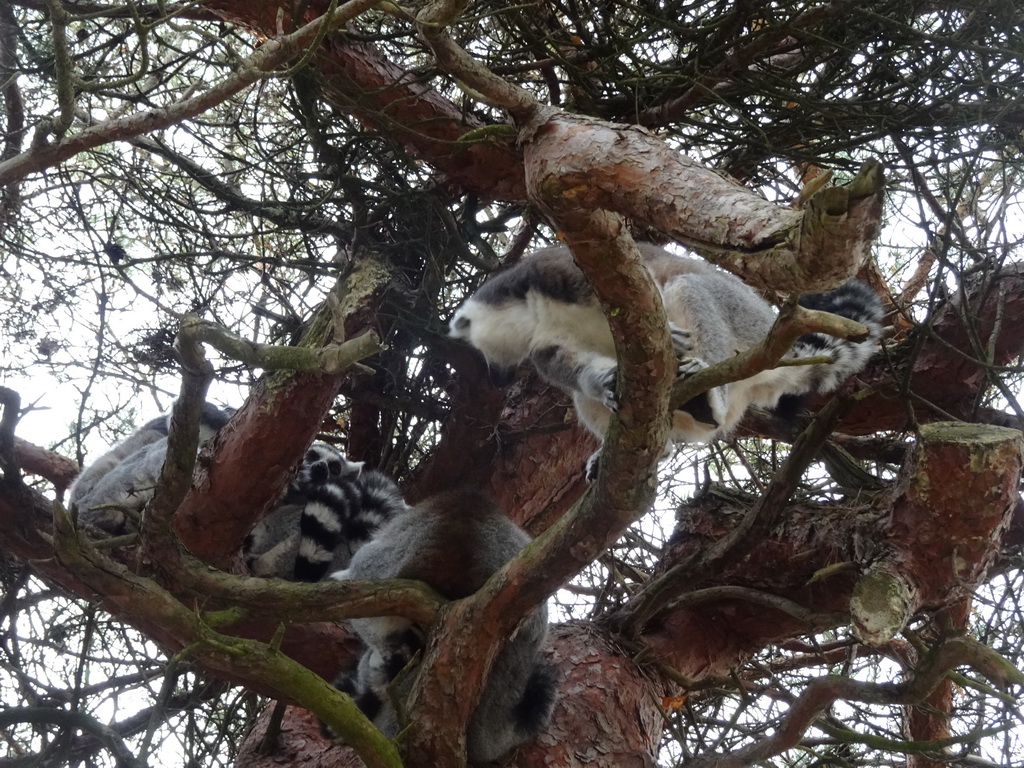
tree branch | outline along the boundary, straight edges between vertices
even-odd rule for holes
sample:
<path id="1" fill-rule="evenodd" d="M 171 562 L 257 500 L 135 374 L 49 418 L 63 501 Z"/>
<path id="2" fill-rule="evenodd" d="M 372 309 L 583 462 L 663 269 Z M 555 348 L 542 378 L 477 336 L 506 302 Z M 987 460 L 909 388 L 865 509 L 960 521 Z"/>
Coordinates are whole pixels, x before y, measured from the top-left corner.
<path id="1" fill-rule="evenodd" d="M 175 514 L 174 527 L 183 544 L 202 561 L 227 571 L 243 539 L 262 512 L 274 504 L 290 478 L 297 462 L 318 431 L 321 417 L 332 404 L 345 374 L 339 367 L 341 362 L 371 349 L 376 337 L 366 331 L 370 321 L 366 309 L 385 289 L 391 276 L 386 266 L 368 255 L 360 259 L 351 273 L 339 281 L 333 291 L 338 303 L 334 308 L 327 302 L 318 310 L 299 346 L 310 361 L 327 358 L 328 369 L 314 368 L 297 372 L 282 370 L 268 372 L 253 389 L 246 402 L 214 440 L 212 456 L 197 471 L 197 481 Z M 344 335 L 351 340 L 330 351 L 323 350 L 337 337 L 340 318 L 344 318 Z M 202 333 L 218 337 L 217 343 L 231 348 L 230 339 L 203 326 Z"/>
<path id="2" fill-rule="evenodd" d="M 882 531 L 864 575 L 855 586 L 850 605 L 854 629 L 864 642 L 874 645 L 884 644 L 903 628 L 908 618 L 926 606 L 937 608 L 962 597 L 978 584 L 998 553 L 991 543 L 1009 526 L 1024 460 L 1024 439 L 1019 431 L 999 427 L 949 423 L 923 425 L 914 452 L 904 467 Z M 972 472 L 960 471 L 968 465 Z"/>
<path id="3" fill-rule="evenodd" d="M 619 217 L 599 212 L 563 211 L 557 220 L 567 228 L 566 238 L 608 312 L 620 361 L 618 391 L 625 393 L 605 442 L 598 479 L 581 501 L 493 577 L 474 596 L 451 604 L 423 662 L 410 707 L 418 713 L 407 747 L 407 755 L 428 755 L 438 765 L 457 765 L 457 745 L 500 643 L 513 633 L 522 618 L 537 608 L 548 596 L 611 545 L 631 522 L 650 508 L 656 488 L 655 470 L 666 440 L 668 428 L 668 387 L 676 368 L 669 344 L 667 320 L 656 289 Z M 441 673 L 450 668 L 462 669 L 462 683 L 456 700 Z M 423 715 L 444 712 L 444 717 Z"/>
<path id="4" fill-rule="evenodd" d="M 794 443 L 789 455 L 765 492 L 747 512 L 739 524 L 726 536 L 667 569 L 664 573 L 648 582 L 635 598 L 611 619 L 631 634 L 639 634 L 647 622 L 673 602 L 679 607 L 683 605 L 676 596 L 700 583 L 701 575 L 741 561 L 774 528 L 808 465 L 814 460 L 840 414 L 849 406 L 849 398 L 835 397 L 810 423 Z"/>
<path id="5" fill-rule="evenodd" d="M 829 676 L 812 680 L 792 704 L 788 713 L 774 735 L 759 740 L 749 746 L 725 755 L 703 755 L 690 760 L 689 768 L 744 768 L 766 760 L 797 745 L 820 714 L 839 700 L 856 701 L 871 704 L 895 706 L 921 702 L 938 686 L 954 667 L 968 665 L 1001 684 L 1010 681 L 1018 685 L 1024 684 L 1024 675 L 992 650 L 966 636 L 945 640 L 920 662 L 907 682 L 899 684 L 874 684 L 836 676 Z"/>
<path id="6" fill-rule="evenodd" d="M 749 284 L 796 294 L 830 289 L 852 276 L 869 256 L 868 249 L 877 234 L 880 222 L 883 179 L 879 165 L 869 162 L 847 187 L 828 187 L 812 195 L 805 210 L 790 210 L 778 206 L 677 152 L 646 132 L 581 116 L 548 110 L 521 134 L 532 198 L 547 211 L 559 199 L 584 210 L 608 210 L 646 223 L 736 274 Z"/>
<path id="7" fill-rule="evenodd" d="M 36 146 L 0 163 L 0 186 L 19 180 L 28 175 L 64 161 L 81 152 L 112 141 L 129 139 L 141 134 L 162 129 L 196 116 L 217 105 L 256 82 L 273 74 L 275 69 L 306 49 L 318 35 L 323 25 L 335 30 L 366 10 L 378 4 L 379 0 L 351 0 L 339 8 L 332 17 L 322 17 L 308 23 L 291 34 L 276 36 L 266 42 L 251 56 L 240 64 L 236 75 L 221 80 L 202 93 L 167 106 L 133 114 L 96 126 L 90 126 L 75 135 L 60 139 L 53 144 Z"/>
<path id="8" fill-rule="evenodd" d="M 19 393 L 12 389 L 5 387 L 0 387 L 0 404 L 3 408 L 3 413 L 0 419 L 0 469 L 3 473 L 3 483 L 20 484 L 21 478 L 20 468 L 15 455 L 15 430 L 21 415 L 21 399 Z"/>
<path id="9" fill-rule="evenodd" d="M 196 462 L 202 413 L 207 391 L 214 374 L 213 367 L 206 358 L 202 347 L 189 331 L 189 324 L 196 319 L 187 315 L 179 330 L 175 343 L 182 373 L 180 391 L 172 409 L 167 440 L 166 454 L 152 499 L 147 507 L 141 528 L 141 554 L 144 561 L 152 558 L 160 560 L 164 567 L 181 556 L 181 548 L 171 529 L 173 516 L 191 487 Z"/>
<path id="10" fill-rule="evenodd" d="M 186 316 L 182 323 L 181 332 L 200 342 L 206 343 L 231 358 L 252 367 L 270 371 L 320 372 L 330 374 L 340 374 L 366 357 L 379 353 L 383 349 L 375 332 L 369 331 L 347 341 L 341 340 L 323 347 L 279 346 L 254 343 L 242 338 L 216 323 L 202 320 L 194 316 Z"/>
<path id="11" fill-rule="evenodd" d="M 275 696 L 288 699 L 316 712 L 351 744 L 369 768 L 396 768 L 401 766 L 396 747 L 360 711 L 352 700 L 339 692 L 314 673 L 268 644 L 222 634 L 209 626 L 201 614 L 187 608 L 153 580 L 137 576 L 116 562 L 100 554 L 86 538 L 79 536 L 66 512 L 57 507 L 54 516 L 54 549 L 56 558 L 68 572 L 92 588 L 118 615 L 133 616 L 162 625 L 184 648 L 183 655 L 196 659 L 209 669 L 273 692 Z"/>
<path id="12" fill-rule="evenodd" d="M 137 759 L 125 743 L 123 738 L 116 729 L 106 726 L 85 712 L 41 707 L 11 707 L 0 712 L 0 727 L 8 728 L 20 723 L 49 724 L 57 725 L 68 731 L 82 731 L 95 737 L 115 758 L 119 767 L 124 765 L 128 768 L 145 768 L 145 763 Z"/>
<path id="13" fill-rule="evenodd" d="M 671 404 L 674 408 L 715 387 L 751 377 L 763 371 L 777 366 L 796 340 L 805 333 L 818 332 L 845 339 L 861 341 L 868 336 L 869 329 L 853 320 L 829 313 L 807 309 L 796 304 L 794 299 L 783 307 L 768 334 L 761 342 L 747 350 L 737 353 L 734 357 L 701 370 L 677 380 L 672 387 Z M 800 359 L 797 364 L 812 364 L 812 359 Z M 823 360 L 814 358 L 813 362 L 830 362 L 830 357 Z"/>
<path id="14" fill-rule="evenodd" d="M 443 2 L 434 2 L 423 9 L 418 16 L 416 26 L 420 36 L 430 47 L 439 65 L 447 72 L 455 77 L 458 83 L 473 89 L 475 95 L 493 106 L 506 109 L 521 123 L 530 122 L 540 104 L 530 92 L 494 74 L 460 47 L 443 31 L 444 27 L 452 23 L 458 13 Z"/>
<path id="15" fill-rule="evenodd" d="M 75 462 L 56 452 L 44 449 L 16 436 L 14 440 L 14 450 L 17 463 L 24 472 L 42 477 L 53 484 L 58 494 L 58 498 L 62 498 L 64 492 L 79 473 L 79 467 Z"/>

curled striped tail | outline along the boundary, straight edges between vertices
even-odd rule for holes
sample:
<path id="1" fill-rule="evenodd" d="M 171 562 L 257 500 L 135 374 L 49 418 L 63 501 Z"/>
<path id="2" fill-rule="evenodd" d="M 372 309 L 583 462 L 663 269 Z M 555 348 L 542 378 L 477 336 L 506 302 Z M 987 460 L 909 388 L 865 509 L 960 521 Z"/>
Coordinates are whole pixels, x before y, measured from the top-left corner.
<path id="1" fill-rule="evenodd" d="M 835 390 L 845 380 L 864 368 L 873 353 L 882 328 L 882 306 L 877 296 L 863 281 L 851 280 L 835 290 L 823 293 L 803 295 L 798 301 L 801 306 L 811 309 L 829 312 L 861 323 L 869 329 L 868 337 L 860 341 L 851 341 L 820 333 L 808 333 L 799 337 L 792 347 L 791 357 L 831 356 L 834 361 L 830 364 L 810 367 L 805 393 L 825 393 Z"/>

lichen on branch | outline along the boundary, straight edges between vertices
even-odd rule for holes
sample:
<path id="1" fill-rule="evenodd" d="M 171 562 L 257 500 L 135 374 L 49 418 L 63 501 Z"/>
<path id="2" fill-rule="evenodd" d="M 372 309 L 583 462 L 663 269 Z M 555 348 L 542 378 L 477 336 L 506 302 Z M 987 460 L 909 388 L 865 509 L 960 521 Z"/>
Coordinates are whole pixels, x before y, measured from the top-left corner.
<path id="1" fill-rule="evenodd" d="M 370 723 L 350 698 L 337 691 L 324 680 L 268 644 L 254 640 L 226 635 L 212 629 L 199 612 L 187 606 L 153 579 L 134 574 L 124 566 L 104 555 L 76 530 L 68 513 L 59 505 L 54 505 L 53 545 L 55 558 L 67 571 L 103 597 L 108 609 L 119 615 L 158 624 L 185 652 L 208 668 L 242 681 L 313 710 L 344 736 L 368 766 L 375 768 L 400 768 L 401 764 L 395 745 Z"/>
<path id="2" fill-rule="evenodd" d="M 379 340 L 372 330 L 352 339 L 323 347 L 281 346 L 254 343 L 244 339 L 218 324 L 203 320 L 193 315 L 188 315 L 182 320 L 181 333 L 197 341 L 208 344 L 227 356 L 252 367 L 266 370 L 316 372 L 335 374 L 343 372 L 364 358 L 381 351 Z"/>

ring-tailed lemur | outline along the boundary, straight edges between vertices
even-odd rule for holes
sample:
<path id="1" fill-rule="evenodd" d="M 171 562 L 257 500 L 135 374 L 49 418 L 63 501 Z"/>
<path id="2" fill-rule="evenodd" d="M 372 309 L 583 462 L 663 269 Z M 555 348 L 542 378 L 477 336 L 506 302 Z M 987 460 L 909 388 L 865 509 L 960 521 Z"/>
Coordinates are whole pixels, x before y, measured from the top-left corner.
<path id="1" fill-rule="evenodd" d="M 105 453 L 83 471 L 71 486 L 68 506 L 77 509 L 79 522 L 109 534 L 118 535 L 130 532 L 137 527 L 139 513 L 152 498 L 166 454 L 171 415 L 167 414 L 151 420 Z M 230 418 L 235 409 L 222 409 L 204 402 L 200 419 L 199 446 L 211 439 Z"/>
<path id="2" fill-rule="evenodd" d="M 243 549 L 248 567 L 254 575 L 309 582 L 319 581 L 331 570 L 345 568 L 358 548 L 367 542 L 378 527 L 408 507 L 393 480 L 378 471 L 363 469 L 363 462 L 352 462 L 330 444 L 315 441 L 307 451 L 296 475 L 279 505 L 258 523 L 246 539 Z"/>
<path id="3" fill-rule="evenodd" d="M 449 600 L 469 596 L 531 540 L 494 502 L 480 492 L 462 491 L 435 496 L 397 516 L 378 531 L 371 541 L 356 552 L 348 569 L 331 575 L 337 580 L 406 578 L 424 581 Z M 544 605 L 523 621 L 498 655 L 467 729 L 468 760 L 478 764 L 496 760 L 513 748 L 533 738 L 547 725 L 557 693 L 552 665 L 540 654 L 547 630 L 547 611 Z M 355 670 L 336 682 L 383 732 L 393 738 L 401 729 L 400 718 L 391 704 L 388 686 L 424 645 L 423 633 L 407 619 L 392 616 L 348 620 L 349 627 L 360 636 L 366 648 Z M 402 697 L 410 690 L 415 674 L 407 674 L 395 693 Z"/>
<path id="4" fill-rule="evenodd" d="M 98 481 L 129 455 L 152 443 L 168 437 L 168 415 L 162 415 L 149 421 L 86 467 L 74 480 L 69 490 L 69 505 L 90 494 Z"/>
<path id="5" fill-rule="evenodd" d="M 543 378 L 572 394 L 580 421 L 602 441 L 619 397 L 615 391 L 617 364 L 611 331 L 592 288 L 565 246 L 542 249 L 491 277 L 458 309 L 451 321 L 450 334 L 481 350 L 496 383 L 508 383 L 520 363 L 529 357 Z M 803 335 L 793 346 L 787 357 L 832 356 L 832 364 L 778 367 L 714 389 L 683 405 L 673 416 L 671 442 L 705 442 L 730 433 L 750 405 L 774 407 L 782 396 L 829 392 L 866 365 L 880 331 L 881 308 L 878 299 L 866 285 L 854 280 L 831 292 L 801 297 L 800 304 L 845 316 L 869 327 L 869 337 L 862 342 L 852 342 L 816 333 Z M 755 345 L 767 335 L 776 317 L 773 307 L 737 277 L 697 259 L 678 256 L 649 243 L 636 244 L 663 298 L 681 377 L 724 360 Z M 588 461 L 588 477 L 593 477 L 600 450 Z"/>

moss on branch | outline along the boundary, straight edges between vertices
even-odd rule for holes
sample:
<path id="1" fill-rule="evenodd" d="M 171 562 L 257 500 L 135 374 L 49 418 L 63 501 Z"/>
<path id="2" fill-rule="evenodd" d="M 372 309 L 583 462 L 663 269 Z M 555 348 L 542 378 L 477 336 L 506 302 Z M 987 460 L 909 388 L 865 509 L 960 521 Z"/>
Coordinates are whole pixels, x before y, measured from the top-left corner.
<path id="1" fill-rule="evenodd" d="M 250 366 L 267 370 L 283 370 L 337 374 L 342 372 L 369 356 L 382 350 L 375 332 L 369 331 L 353 339 L 324 347 L 282 346 L 259 344 L 246 340 L 217 324 L 203 320 L 193 315 L 187 315 L 182 322 L 181 335 L 208 344 L 229 357 Z"/>
<path id="2" fill-rule="evenodd" d="M 395 744 L 384 736 L 362 713 L 350 698 L 335 689 L 317 675 L 267 643 L 223 634 L 213 629 L 200 613 L 191 609 L 152 579 L 139 576 L 95 549 L 87 538 L 78 534 L 66 509 L 54 504 L 54 550 L 56 558 L 69 572 L 103 596 L 107 607 L 123 618 L 157 623 L 184 648 L 183 655 L 193 658 L 207 668 L 273 691 L 276 696 L 292 701 L 314 712 L 346 740 L 369 768 L 399 768 L 402 764 Z M 211 616 L 219 624 L 231 616 L 215 613 Z"/>

